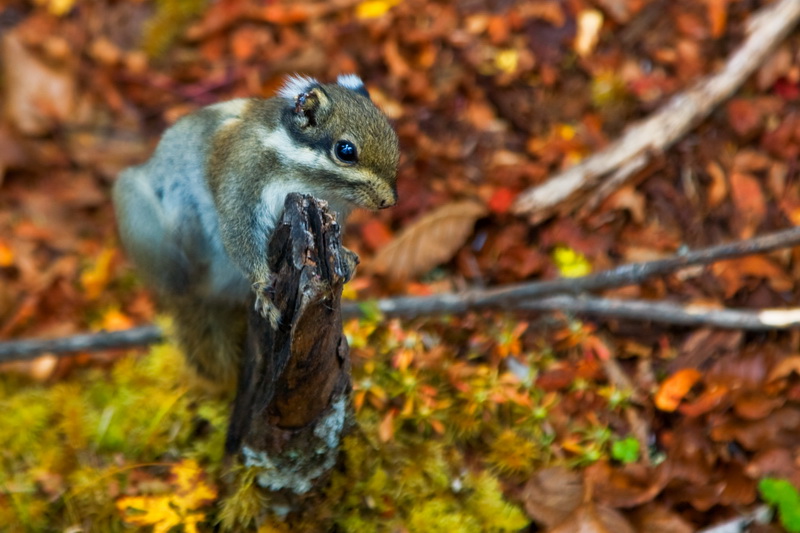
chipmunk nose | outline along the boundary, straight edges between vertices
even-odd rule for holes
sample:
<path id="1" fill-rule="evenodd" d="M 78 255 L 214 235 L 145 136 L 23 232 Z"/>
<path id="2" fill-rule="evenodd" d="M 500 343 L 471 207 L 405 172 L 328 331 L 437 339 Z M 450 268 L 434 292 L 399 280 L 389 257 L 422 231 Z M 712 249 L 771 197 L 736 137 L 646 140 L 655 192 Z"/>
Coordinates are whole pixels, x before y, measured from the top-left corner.
<path id="1" fill-rule="evenodd" d="M 380 201 L 379 208 L 382 209 L 394 206 L 397 202 L 397 195 L 396 191 L 392 191 L 392 194 L 390 198 L 385 198 Z"/>

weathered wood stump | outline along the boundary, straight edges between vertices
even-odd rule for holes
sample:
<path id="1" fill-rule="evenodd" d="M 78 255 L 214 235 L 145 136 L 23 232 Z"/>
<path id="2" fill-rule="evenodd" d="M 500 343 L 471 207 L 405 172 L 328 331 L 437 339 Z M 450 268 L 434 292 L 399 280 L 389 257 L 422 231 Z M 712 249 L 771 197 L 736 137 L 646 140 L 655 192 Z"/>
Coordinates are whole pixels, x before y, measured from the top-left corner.
<path id="1" fill-rule="evenodd" d="M 340 306 L 343 285 L 352 277 L 358 257 L 341 245 L 340 227 L 324 202 L 307 195 L 293 194 L 286 199 L 284 214 L 269 244 L 268 257 L 273 276 L 268 286 L 261 291 L 259 307 L 268 307 L 271 320 L 255 310 L 255 294 L 251 306 L 247 343 L 226 444 L 227 454 L 240 454 L 244 464 L 264 470 L 257 477 L 258 485 L 285 496 L 290 507 L 305 496 L 324 479 L 336 462 L 342 436 L 350 424 L 350 400 L 351 386 L 349 348 L 343 333 Z"/>

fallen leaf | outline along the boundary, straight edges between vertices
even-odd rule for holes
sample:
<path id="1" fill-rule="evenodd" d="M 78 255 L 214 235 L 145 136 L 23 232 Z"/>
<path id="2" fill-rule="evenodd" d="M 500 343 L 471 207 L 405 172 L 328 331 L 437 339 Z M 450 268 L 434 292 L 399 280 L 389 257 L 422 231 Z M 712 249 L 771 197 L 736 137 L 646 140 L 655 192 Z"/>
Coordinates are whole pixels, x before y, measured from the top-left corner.
<path id="1" fill-rule="evenodd" d="M 103 331 L 121 331 L 134 327 L 135 323 L 131 318 L 116 308 L 103 313 L 100 323 Z"/>
<path id="2" fill-rule="evenodd" d="M 719 206 L 728 194 L 728 186 L 724 171 L 718 162 L 710 162 L 706 168 L 707 174 L 711 178 L 711 182 L 707 187 L 707 209 L 711 210 Z"/>
<path id="3" fill-rule="evenodd" d="M 373 250 L 379 249 L 392 241 L 393 235 L 385 223 L 378 219 L 372 218 L 362 226 L 360 232 L 365 244 Z"/>
<path id="4" fill-rule="evenodd" d="M 514 201 L 518 193 L 506 187 L 501 187 L 494 191 L 487 205 L 492 212 L 499 214 L 507 213 Z"/>
<path id="5" fill-rule="evenodd" d="M 57 68 L 47 64 L 27 49 L 17 34 L 12 31 L 4 34 L 2 38 L 2 50 L 5 93 L 5 113 L 18 129 L 28 135 L 41 135 L 51 131 L 58 121 L 65 121 L 73 117 L 76 98 L 76 78 L 67 68 Z"/>
<path id="6" fill-rule="evenodd" d="M 734 131 L 741 137 L 746 137 L 756 132 L 763 122 L 763 112 L 761 107 L 757 103 L 750 99 L 742 98 L 737 98 L 727 102 L 726 109 L 729 123 Z"/>
<path id="7" fill-rule="evenodd" d="M 637 531 L 652 533 L 691 533 L 696 530 L 677 514 L 661 506 L 652 505 L 648 505 L 636 511 L 631 518 L 633 524 Z"/>
<path id="8" fill-rule="evenodd" d="M 116 503 L 117 510 L 123 514 L 123 520 L 128 524 L 140 526 L 153 526 L 153 533 L 167 533 L 175 526 L 182 525 L 184 533 L 198 533 L 197 524 L 206 520 L 206 514 L 198 510 L 216 500 L 217 492 L 216 488 L 205 483 L 202 470 L 194 460 L 184 460 L 171 467 L 174 492 L 149 496 L 132 496 L 120 498 Z"/>
<path id="9" fill-rule="evenodd" d="M 792 290 L 794 283 L 784 270 L 774 263 L 770 258 L 759 255 L 721 261 L 710 266 L 711 272 L 723 281 L 726 298 L 730 298 L 747 284 L 749 278 L 766 279 L 772 289 L 778 292 L 788 291 Z"/>
<path id="10" fill-rule="evenodd" d="M 584 57 L 592 53 L 597 44 L 603 23 L 603 15 L 600 11 L 592 9 L 588 9 L 580 12 L 577 19 L 578 25 L 574 46 L 576 52 L 579 56 Z"/>
<path id="11" fill-rule="evenodd" d="M 669 470 L 663 463 L 656 468 L 648 467 L 641 463 L 633 463 L 619 467 L 613 466 L 607 461 L 600 460 L 585 469 L 585 483 L 591 485 L 595 501 L 609 507 L 616 508 L 631 508 L 651 502 L 659 495 L 670 480 Z"/>
<path id="12" fill-rule="evenodd" d="M 113 260 L 116 254 L 116 248 L 109 247 L 102 250 L 99 255 L 88 269 L 81 273 L 80 279 L 81 285 L 86 293 L 86 298 L 90 300 L 94 300 L 98 298 L 106 288 L 111 278 Z"/>
<path id="13" fill-rule="evenodd" d="M 676 410 L 683 399 L 695 384 L 702 378 L 702 374 L 696 369 L 692 368 L 685 368 L 676 372 L 665 380 L 661 385 L 655 397 L 655 404 L 657 408 L 663 411 L 671 412 Z"/>
<path id="14" fill-rule="evenodd" d="M 68 13 L 73 7 L 76 0 L 36 0 L 35 3 L 46 7 L 51 14 L 57 16 L 62 16 Z"/>
<path id="15" fill-rule="evenodd" d="M 377 273 L 384 273 L 395 279 L 404 279 L 423 273 L 440 264 L 451 259 L 472 232 L 475 222 L 488 212 L 484 206 L 472 201 L 463 201 L 444 205 L 419 219 L 403 230 L 390 244 L 379 250 L 374 259 L 372 267 Z"/>
<path id="16" fill-rule="evenodd" d="M 558 269 L 561 276 L 567 278 L 580 277 L 591 273 L 591 265 L 585 255 L 573 249 L 563 246 L 557 246 L 552 253 L 552 258 Z"/>
<path id="17" fill-rule="evenodd" d="M 696 417 L 709 412 L 721 404 L 722 404 L 728 395 L 729 391 L 728 387 L 721 385 L 716 386 L 712 386 L 703 391 L 698 398 L 691 402 L 678 406 L 679 412 L 688 417 Z"/>
<path id="18" fill-rule="evenodd" d="M 752 175 L 740 172 L 732 172 L 729 178 L 732 201 L 739 212 L 738 218 L 741 224 L 739 233 L 741 238 L 749 238 L 753 236 L 766 215 L 766 202 L 759 181 Z"/>
<path id="19" fill-rule="evenodd" d="M 800 376 L 800 355 L 792 355 L 794 356 L 787 357 L 781 360 L 773 367 L 768 376 L 767 381 L 770 382 L 788 377 L 790 374 L 794 373 Z"/>
<path id="20" fill-rule="evenodd" d="M 707 10 L 707 16 L 711 23 L 711 37 L 718 38 L 724 34 L 727 23 L 727 10 L 729 0 L 706 0 Z"/>
<path id="21" fill-rule="evenodd" d="M 391 8 L 400 3 L 400 0 L 367 0 L 358 4 L 356 8 L 356 16 L 361 19 L 365 19 L 376 18 L 381 16 L 388 12 Z"/>
<path id="22" fill-rule="evenodd" d="M 635 533 L 629 522 L 616 510 L 590 502 L 586 502 L 580 506 L 568 519 L 557 526 L 547 530 L 547 533 Z"/>
<path id="23" fill-rule="evenodd" d="M 559 524 L 568 518 L 583 501 L 584 493 L 583 479 L 580 473 L 561 467 L 551 467 L 536 472 L 526 483 L 522 496 L 525 509 L 529 517 L 539 523 L 550 528 Z"/>
<path id="24" fill-rule="evenodd" d="M 395 429 L 394 425 L 394 421 L 396 414 L 396 410 L 389 410 L 379 424 L 378 431 L 378 436 L 381 442 L 390 442 L 393 438 Z"/>
<path id="25" fill-rule="evenodd" d="M 0 268 L 5 267 L 9 267 L 13 265 L 15 260 L 15 255 L 13 249 L 4 241 L 0 240 Z"/>

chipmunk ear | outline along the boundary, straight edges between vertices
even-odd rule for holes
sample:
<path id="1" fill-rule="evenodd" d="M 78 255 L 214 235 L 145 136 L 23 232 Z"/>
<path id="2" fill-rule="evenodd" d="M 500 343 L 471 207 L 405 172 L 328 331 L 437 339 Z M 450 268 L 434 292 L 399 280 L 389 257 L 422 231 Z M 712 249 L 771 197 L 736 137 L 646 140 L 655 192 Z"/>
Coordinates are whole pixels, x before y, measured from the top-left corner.
<path id="1" fill-rule="evenodd" d="M 370 95 L 363 82 L 359 76 L 355 74 L 347 74 L 337 76 L 337 84 L 342 87 L 349 89 L 370 99 Z"/>
<path id="2" fill-rule="evenodd" d="M 330 114 L 331 106 L 331 102 L 327 95 L 320 86 L 310 88 L 306 91 L 296 96 L 294 103 L 293 114 L 296 123 L 302 128 L 313 127 L 324 123 Z"/>
<path id="3" fill-rule="evenodd" d="M 278 92 L 279 97 L 293 100 L 292 116 L 297 125 L 302 128 L 312 127 L 324 122 L 330 113 L 331 102 L 318 80 L 306 76 L 295 75 L 287 78 L 286 82 Z"/>

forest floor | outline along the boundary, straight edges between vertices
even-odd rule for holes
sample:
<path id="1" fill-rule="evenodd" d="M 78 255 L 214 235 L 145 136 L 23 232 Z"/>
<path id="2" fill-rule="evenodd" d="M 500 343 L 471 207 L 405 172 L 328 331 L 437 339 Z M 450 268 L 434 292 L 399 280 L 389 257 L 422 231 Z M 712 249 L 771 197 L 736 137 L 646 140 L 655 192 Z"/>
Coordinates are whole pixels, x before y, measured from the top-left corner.
<path id="1" fill-rule="evenodd" d="M 745 39 L 748 19 L 771 2 L 760 0 L 570 0 L 512 1 L 348 0 L 289 2 L 178 0 L 7 0 L 0 9 L 2 108 L 0 115 L 0 339 L 65 336 L 82 332 L 123 329 L 156 321 L 156 305 L 119 248 L 109 190 L 121 169 L 146 160 L 164 129 L 186 113 L 231 97 L 273 96 L 288 74 L 301 73 L 327 81 L 355 71 L 396 127 L 401 147 L 397 207 L 379 212 L 356 211 L 347 224 L 345 245 L 359 254 L 362 262 L 344 297 L 360 301 L 403 295 L 425 295 L 585 274 L 772 232 L 800 224 L 800 31 L 792 31 L 732 96 L 623 185 L 599 200 L 572 206 L 540 221 L 513 208 L 521 193 L 607 146 L 633 124 L 720 67 Z M 800 530 L 800 330 L 746 331 L 571 314 L 485 311 L 453 317 L 383 318 L 375 314 L 345 324 L 353 356 L 354 400 L 360 428 L 346 441 L 344 466 L 334 474 L 326 498 L 296 530 L 332 524 L 344 531 L 695 531 L 747 516 L 768 502 L 779 510 L 773 523 L 752 526 L 750 531 Z M 290 526 L 257 515 L 258 497 L 239 492 L 213 505 L 224 484 L 221 451 L 228 405 L 189 385 L 175 349 L 163 346 L 128 354 L 118 349 L 0 365 L 0 530 L 115 531 L 132 524 L 207 530 L 216 519 L 234 530 L 260 521 L 263 532 Z M 719 262 L 598 294 L 607 297 L 740 309 L 790 308 L 800 305 L 800 247 Z"/>

